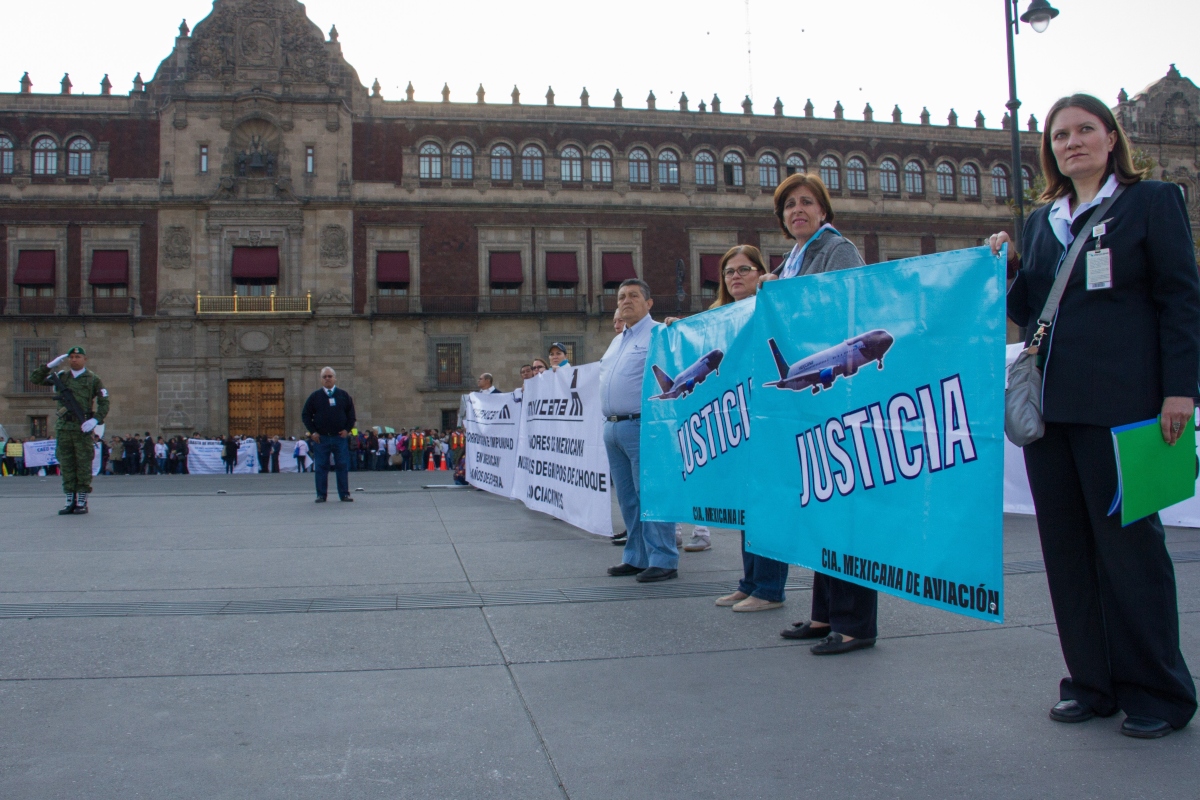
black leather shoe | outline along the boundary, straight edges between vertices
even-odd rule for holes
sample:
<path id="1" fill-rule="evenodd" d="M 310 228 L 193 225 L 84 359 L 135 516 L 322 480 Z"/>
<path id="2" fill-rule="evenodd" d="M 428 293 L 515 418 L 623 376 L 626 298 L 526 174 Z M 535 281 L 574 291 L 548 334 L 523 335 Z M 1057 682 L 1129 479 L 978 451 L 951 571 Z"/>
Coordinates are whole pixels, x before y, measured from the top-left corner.
<path id="1" fill-rule="evenodd" d="M 1172 726 L 1166 721 L 1150 717 L 1136 716 L 1128 716 L 1121 725 L 1120 732 L 1124 735 L 1136 738 L 1149 739 L 1161 738 L 1173 732 Z"/>
<path id="2" fill-rule="evenodd" d="M 347 495 L 345 496 L 340 496 L 339 499 L 342 502 L 354 502 L 354 500 L 351 496 Z"/>
<path id="3" fill-rule="evenodd" d="M 325 497 L 317 497 L 314 502 L 317 503 L 322 503 L 327 502 L 327 498 Z"/>
<path id="4" fill-rule="evenodd" d="M 611 542 L 615 546 L 624 546 L 627 541 L 627 531 L 622 531 L 622 532 L 613 536 Z"/>
<path id="5" fill-rule="evenodd" d="M 781 638 L 796 640 L 819 639 L 826 637 L 830 634 L 831 630 L 829 625 L 817 627 L 812 626 L 811 622 L 806 622 L 799 625 L 794 625 L 781 631 L 780 634 Z"/>
<path id="6" fill-rule="evenodd" d="M 621 576 L 636 575 L 644 571 L 644 568 L 638 568 L 626 563 L 621 564 L 607 569 L 609 576 Z"/>
<path id="7" fill-rule="evenodd" d="M 861 638 L 846 640 L 839 633 L 831 633 L 810 649 L 814 655 L 829 655 L 846 653 L 861 649 L 874 647 L 876 643 L 876 638 Z"/>
<path id="8" fill-rule="evenodd" d="M 1073 699 L 1061 701 L 1053 706 L 1049 713 L 1049 717 L 1056 722 L 1069 723 L 1077 723 L 1089 720 L 1096 715 L 1092 708 Z"/>
<path id="9" fill-rule="evenodd" d="M 678 577 L 677 569 L 669 569 L 654 567 L 650 567 L 639 574 L 635 579 L 639 582 L 653 582 L 669 580 Z"/>

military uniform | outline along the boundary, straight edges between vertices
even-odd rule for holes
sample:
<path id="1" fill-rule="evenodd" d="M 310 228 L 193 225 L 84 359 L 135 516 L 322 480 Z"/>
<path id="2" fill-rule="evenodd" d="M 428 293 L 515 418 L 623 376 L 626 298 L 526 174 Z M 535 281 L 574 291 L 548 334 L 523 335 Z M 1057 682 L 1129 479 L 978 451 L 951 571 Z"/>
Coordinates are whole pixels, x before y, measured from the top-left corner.
<path id="1" fill-rule="evenodd" d="M 56 430 L 56 457 L 59 463 L 64 491 L 67 495 L 67 506 L 59 513 L 87 513 L 87 496 L 91 491 L 94 446 L 92 433 L 82 431 L 81 424 L 87 420 L 77 420 L 67 409 L 62 400 L 58 399 Z M 110 402 L 107 390 L 98 376 L 85 367 L 78 376 L 74 376 L 69 368 L 56 371 L 67 390 L 72 394 L 87 417 L 95 420 L 97 426 L 102 424 L 109 411 Z M 40 366 L 31 373 L 30 382 L 36 385 L 53 385 L 50 379 L 53 370 L 48 366 Z M 83 349 L 77 347 L 68 352 L 85 355 Z"/>

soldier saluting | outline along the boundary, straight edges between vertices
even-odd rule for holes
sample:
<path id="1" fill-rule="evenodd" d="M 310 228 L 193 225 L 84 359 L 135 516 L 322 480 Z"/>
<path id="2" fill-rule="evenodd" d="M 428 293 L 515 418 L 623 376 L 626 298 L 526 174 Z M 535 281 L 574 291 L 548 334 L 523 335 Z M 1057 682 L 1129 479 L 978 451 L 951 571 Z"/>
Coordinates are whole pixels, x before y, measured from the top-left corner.
<path id="1" fill-rule="evenodd" d="M 34 370 L 30 378 L 31 384 L 52 386 L 57 390 L 56 455 L 62 476 L 63 488 L 66 494 L 66 505 L 58 514 L 87 514 L 87 496 L 91 492 L 92 464 L 94 453 L 92 431 L 100 425 L 101 435 L 103 422 L 108 413 L 110 404 L 108 392 L 99 377 L 86 368 L 87 356 L 83 347 L 75 346 L 49 363 Z M 65 362 L 69 365 L 69 369 L 54 371 Z"/>

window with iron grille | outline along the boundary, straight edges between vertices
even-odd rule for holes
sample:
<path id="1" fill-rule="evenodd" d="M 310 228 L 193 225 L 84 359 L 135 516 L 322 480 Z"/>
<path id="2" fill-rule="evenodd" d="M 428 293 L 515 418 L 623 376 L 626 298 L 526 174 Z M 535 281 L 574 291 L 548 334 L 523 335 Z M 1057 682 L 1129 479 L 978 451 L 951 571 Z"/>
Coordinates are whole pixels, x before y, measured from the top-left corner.
<path id="1" fill-rule="evenodd" d="M 663 150 L 658 157 L 658 179 L 660 185 L 666 185 L 675 186 L 679 185 L 680 180 L 679 173 L 679 159 L 676 153 L 670 150 Z"/>
<path id="2" fill-rule="evenodd" d="M 696 184 L 699 186 L 715 186 L 715 166 L 714 159 L 711 153 L 705 152 L 699 152 L 695 158 L 696 170 Z"/>
<path id="3" fill-rule="evenodd" d="M 434 180 L 440 180 L 442 176 L 441 148 L 436 143 L 426 143 L 419 148 L 419 179 Z"/>
<path id="4" fill-rule="evenodd" d="M 492 148 L 490 165 L 491 181 L 513 181 L 513 150 L 505 145 L 497 145 Z"/>
<path id="5" fill-rule="evenodd" d="M 58 154 L 56 141 L 49 137 L 41 137 L 33 145 L 34 160 L 32 172 L 36 175 L 54 175 L 58 173 L 57 160 Z"/>
<path id="6" fill-rule="evenodd" d="M 847 188 L 852 192 L 866 192 L 866 166 L 864 161 L 858 157 L 852 157 L 847 161 L 846 170 Z"/>
<path id="7" fill-rule="evenodd" d="M 90 175 L 92 170 L 92 145 L 85 139 L 81 137 L 72 140 L 68 145 L 68 175 L 75 177 Z"/>
<path id="8" fill-rule="evenodd" d="M 920 195 L 924 194 L 924 171 L 922 165 L 915 160 L 911 160 L 906 163 L 904 170 L 905 192 L 911 195 Z"/>
<path id="9" fill-rule="evenodd" d="M 978 199 L 980 194 L 979 177 L 979 170 L 974 164 L 964 164 L 960 171 L 960 185 L 961 193 L 965 198 Z"/>
<path id="10" fill-rule="evenodd" d="M 629 155 L 629 162 L 630 182 L 633 184 L 648 184 L 650 181 L 649 156 L 643 149 L 638 148 L 631 151 Z"/>
<path id="11" fill-rule="evenodd" d="M 461 386 L 463 382 L 463 345 L 459 343 L 437 343 L 435 347 L 436 367 L 436 383 L 438 387 L 454 387 Z"/>
<path id="12" fill-rule="evenodd" d="M 569 183 L 577 183 L 582 181 L 582 153 L 578 147 L 569 146 L 562 149 L 560 156 L 560 163 L 561 181 Z"/>
<path id="13" fill-rule="evenodd" d="M 797 154 L 793 154 L 786 159 L 786 175 L 790 175 L 798 173 L 804 173 L 806 170 L 806 163 L 803 157 Z"/>
<path id="14" fill-rule="evenodd" d="M 880 165 L 880 179 L 881 191 L 885 194 L 899 194 L 899 168 L 896 162 L 890 159 L 884 159 Z"/>
<path id="15" fill-rule="evenodd" d="M 58 354 L 56 339 L 14 339 L 14 388 L 16 392 L 32 394 L 53 394 L 53 387 L 36 385 L 29 381 L 30 374 L 38 367 L 46 364 Z"/>
<path id="16" fill-rule="evenodd" d="M 744 163 L 741 155 L 735 152 L 730 152 L 723 159 L 725 185 L 733 187 L 740 187 L 744 185 Z"/>
<path id="17" fill-rule="evenodd" d="M 831 156 L 827 156 L 821 159 L 820 164 L 819 173 L 822 180 L 830 191 L 837 191 L 841 189 L 840 170 L 840 166 L 836 158 Z"/>
<path id="18" fill-rule="evenodd" d="M 522 171 L 522 182 L 542 182 L 544 178 L 544 159 L 542 150 L 534 145 L 528 145 L 522 151 L 521 167 Z"/>

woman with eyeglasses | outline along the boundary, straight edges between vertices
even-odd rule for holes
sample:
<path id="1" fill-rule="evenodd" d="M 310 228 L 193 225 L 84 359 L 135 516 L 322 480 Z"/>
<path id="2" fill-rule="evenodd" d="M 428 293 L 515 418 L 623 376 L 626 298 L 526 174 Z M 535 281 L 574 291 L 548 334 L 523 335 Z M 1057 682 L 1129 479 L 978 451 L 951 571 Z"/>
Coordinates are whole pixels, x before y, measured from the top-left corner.
<path id="1" fill-rule="evenodd" d="M 834 213 L 827 188 L 817 175 L 796 172 L 781 183 L 774 192 L 774 210 L 780 226 L 786 237 L 795 241 L 791 252 L 773 274 L 763 276 L 760 281 L 792 278 L 862 266 L 864 262 L 855 245 L 833 228 Z M 810 650 L 816 655 L 840 654 L 875 646 L 877 634 L 877 591 L 815 571 L 814 578 L 811 619 L 795 623 L 780 633 L 786 639 L 820 639 Z"/>

